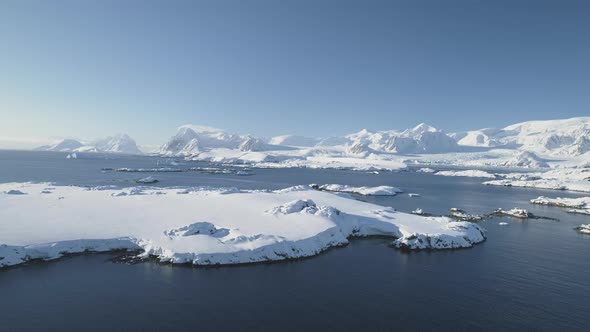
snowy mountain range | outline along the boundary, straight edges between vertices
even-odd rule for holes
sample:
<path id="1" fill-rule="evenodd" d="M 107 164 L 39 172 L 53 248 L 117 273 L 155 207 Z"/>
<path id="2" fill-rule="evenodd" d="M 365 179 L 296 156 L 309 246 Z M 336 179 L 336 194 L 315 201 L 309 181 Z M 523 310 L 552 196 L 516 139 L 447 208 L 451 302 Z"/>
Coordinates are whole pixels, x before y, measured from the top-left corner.
<path id="1" fill-rule="evenodd" d="M 395 162 L 432 163 L 446 163 L 456 165 L 466 162 L 472 165 L 539 168 L 551 166 L 547 162 L 551 160 L 574 158 L 585 154 L 590 151 L 590 117 L 559 120 L 523 122 L 500 129 L 484 129 L 458 133 L 447 133 L 424 123 L 405 130 L 372 131 L 365 129 L 358 132 L 340 137 L 319 138 L 291 135 L 281 135 L 266 139 L 248 135 L 231 134 L 223 130 L 209 127 L 190 125 L 181 126 L 173 137 L 161 147 L 158 154 L 168 156 L 181 156 L 191 159 L 223 162 L 274 163 L 280 163 L 293 166 L 319 167 L 324 163 L 354 165 L 362 164 L 359 160 L 367 160 L 366 164 L 375 163 L 381 165 Z"/>
<path id="2" fill-rule="evenodd" d="M 568 119 L 524 122 L 508 126 L 502 129 L 484 129 L 460 133 L 456 133 L 452 135 L 460 145 L 468 146 L 491 147 L 499 147 L 533 152 L 558 156 L 580 155 L 590 151 L 590 117 L 578 117 Z"/>
<path id="3" fill-rule="evenodd" d="M 296 147 L 301 148 L 345 146 L 352 154 L 375 153 L 396 153 L 405 154 L 454 152 L 460 149 L 456 141 L 444 132 L 425 124 L 421 124 L 413 128 L 401 132 L 387 131 L 371 132 L 365 129 L 353 134 L 342 137 L 334 137 L 326 139 L 289 135 L 276 136 L 266 140 L 249 135 L 244 136 L 228 133 L 222 130 L 209 127 L 190 125 L 181 126 L 173 137 L 163 145 L 159 152 L 163 155 L 176 155 L 187 156 L 215 148 L 238 149 L 245 152 L 268 151 L 280 149 L 284 147 Z"/>
<path id="4" fill-rule="evenodd" d="M 366 129 L 341 137 L 332 137 L 327 139 L 289 135 L 283 135 L 265 139 L 247 135 L 230 134 L 220 129 L 190 125 L 181 126 L 175 135 L 158 151 L 164 155 L 190 155 L 214 148 L 237 149 L 244 151 L 270 151 L 285 147 L 309 148 L 342 146 L 351 154 L 389 153 L 396 154 L 434 154 L 469 151 L 463 147 L 497 148 L 532 152 L 536 154 L 556 156 L 576 156 L 590 151 L 590 117 L 581 117 L 563 120 L 533 121 L 515 124 L 501 129 L 483 129 L 459 133 L 447 133 L 424 123 L 402 131 L 370 131 Z"/>
<path id="5" fill-rule="evenodd" d="M 189 159 L 222 162 L 270 163 L 268 167 L 298 166 L 312 167 L 352 165 L 356 168 L 388 168 L 382 165 L 396 165 L 414 163 L 541 168 L 551 166 L 556 163 L 573 161 L 573 164 L 587 164 L 590 160 L 590 117 L 579 117 L 570 119 L 524 122 L 497 129 L 488 128 L 458 133 L 447 133 L 424 123 L 405 130 L 372 131 L 365 129 L 346 136 L 321 138 L 291 135 L 283 135 L 267 138 L 229 133 L 221 129 L 194 125 L 182 125 L 173 136 L 154 153 L 159 155 L 184 157 Z M 55 144 L 38 148 L 40 150 L 70 152 L 96 152 L 137 154 L 141 153 L 134 140 L 127 135 L 120 134 L 103 139 L 87 142 L 71 139 L 65 139 Z"/>
<path id="6" fill-rule="evenodd" d="M 134 154 L 140 154 L 142 153 L 137 146 L 136 142 L 132 138 L 125 134 L 119 134 L 112 136 L 90 142 L 84 142 L 73 139 L 64 139 L 52 145 L 41 146 L 35 150 L 43 151 L 74 152 L 94 152 L 111 153 Z"/>
<path id="7" fill-rule="evenodd" d="M 192 125 L 186 125 L 179 127 L 177 132 L 168 142 L 163 145 L 159 151 L 160 154 L 171 156 L 187 156 L 199 153 L 206 149 L 213 149 L 217 148 L 230 149 L 236 149 L 242 151 L 262 151 L 270 147 L 269 145 L 261 139 L 249 135 L 243 136 L 235 134 L 231 134 L 219 129 L 209 127 Z"/>

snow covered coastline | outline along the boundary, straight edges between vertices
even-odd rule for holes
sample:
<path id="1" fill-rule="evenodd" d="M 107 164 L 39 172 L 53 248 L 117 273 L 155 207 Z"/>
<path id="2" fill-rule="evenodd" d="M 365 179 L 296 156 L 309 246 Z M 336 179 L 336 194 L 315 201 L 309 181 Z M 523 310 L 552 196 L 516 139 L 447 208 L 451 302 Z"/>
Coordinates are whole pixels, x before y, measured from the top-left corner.
<path id="1" fill-rule="evenodd" d="M 316 255 L 328 248 L 347 244 L 350 237 L 379 235 L 392 237 L 392 246 L 409 250 L 465 248 L 485 240 L 485 230 L 476 224 L 454 221 L 444 217 L 423 217 L 398 212 L 393 209 L 363 202 L 306 187 L 295 187 L 277 191 L 247 191 L 195 188 L 156 188 L 144 187 L 122 188 L 107 187 L 87 188 L 26 183 L 0 184 L 0 244 L 0 267 L 20 264 L 33 259 L 49 260 L 58 258 L 65 254 L 90 251 L 129 250 L 142 250 L 142 257 L 152 256 L 164 262 L 200 265 L 233 264 L 275 261 Z M 24 193 L 17 195 L 6 194 L 12 189 Z"/>
<path id="2" fill-rule="evenodd" d="M 568 208 L 567 212 L 573 213 L 590 215 L 590 197 L 568 198 L 563 198 L 559 197 L 555 198 L 550 198 L 542 196 L 536 198 L 529 201 L 533 204 L 535 204 Z"/>
<path id="3" fill-rule="evenodd" d="M 585 192 L 590 192 L 590 168 L 561 168 L 545 172 L 529 173 L 524 174 L 520 173 L 502 174 L 503 179 L 491 180 L 483 183 L 487 185 L 506 186 L 537 188 L 542 189 L 565 190 Z"/>

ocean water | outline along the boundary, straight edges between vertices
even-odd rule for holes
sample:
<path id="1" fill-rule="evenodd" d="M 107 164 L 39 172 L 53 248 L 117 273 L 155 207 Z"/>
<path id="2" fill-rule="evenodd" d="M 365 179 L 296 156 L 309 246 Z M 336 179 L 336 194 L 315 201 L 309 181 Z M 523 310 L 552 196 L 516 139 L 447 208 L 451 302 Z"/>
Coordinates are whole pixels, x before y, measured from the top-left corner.
<path id="1" fill-rule="evenodd" d="M 469 249 L 404 253 L 389 247 L 386 239 L 353 240 L 347 247 L 333 249 L 313 258 L 278 263 L 209 268 L 165 265 L 149 262 L 131 265 L 112 261 L 116 254 L 94 254 L 69 257 L 52 262 L 28 264 L 0 271 L 0 330 L 167 330 L 232 331 L 245 329 L 271 331 L 330 330 L 453 330 L 590 330 L 590 236 L 578 234 L 573 227 L 590 222 L 590 217 L 570 214 L 559 208 L 531 205 L 527 201 L 540 195 L 570 197 L 584 196 L 579 193 L 543 190 L 483 186 L 484 179 L 445 177 L 409 171 L 371 173 L 337 170 L 287 169 L 252 169 L 253 175 L 213 174 L 191 171 L 168 173 L 126 173 L 102 169 L 172 167 L 184 170 L 194 167 L 234 168 L 160 158 L 82 154 L 77 160 L 66 159 L 64 153 L 0 151 L 0 182 L 43 181 L 77 185 L 135 185 L 134 180 L 151 174 L 159 179 L 158 186 L 218 186 L 248 189 L 274 189 L 303 184 L 394 185 L 406 192 L 393 197 L 355 197 L 408 212 L 418 207 L 434 214 L 446 214 L 451 207 L 459 207 L 471 213 L 486 213 L 498 208 L 523 207 L 536 214 L 559 219 L 521 221 L 508 218 L 497 218 L 480 222 L 488 231 L 488 241 Z M 409 197 L 406 193 L 419 193 L 421 197 Z"/>

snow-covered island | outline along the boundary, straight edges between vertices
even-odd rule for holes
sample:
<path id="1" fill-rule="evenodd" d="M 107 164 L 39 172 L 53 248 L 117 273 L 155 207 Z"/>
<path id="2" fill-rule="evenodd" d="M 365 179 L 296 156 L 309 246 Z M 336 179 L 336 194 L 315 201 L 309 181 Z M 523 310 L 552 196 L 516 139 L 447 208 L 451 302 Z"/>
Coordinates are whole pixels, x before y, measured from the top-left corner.
<path id="1" fill-rule="evenodd" d="M 117 249 L 138 250 L 142 257 L 155 257 L 163 262 L 203 265 L 247 263 L 273 261 L 312 256 L 332 247 L 347 244 L 350 238 L 375 235 L 392 237 L 392 246 L 409 250 L 466 248 L 485 240 L 486 231 L 476 224 L 451 220 L 445 217 L 424 217 L 398 212 L 393 209 L 363 202 L 303 186 L 274 191 L 240 191 L 233 189 L 195 188 L 106 187 L 86 188 L 71 186 L 56 186 L 46 183 L 0 183 L 0 220 L 11 220 L 0 224 L 0 266 L 10 266 L 33 260 L 51 260 L 69 253 L 108 251 Z"/>
<path id="2" fill-rule="evenodd" d="M 577 231 L 582 234 L 586 234 L 590 235 L 590 224 L 584 224 L 577 227 L 576 228 Z"/>
<path id="3" fill-rule="evenodd" d="M 568 198 L 563 198 L 559 197 L 555 198 L 550 198 L 541 196 L 537 198 L 529 200 L 533 204 L 535 204 L 568 208 L 568 212 L 572 213 L 585 214 L 590 215 L 590 197 Z"/>
<path id="4" fill-rule="evenodd" d="M 467 177 L 484 178 L 488 178 L 495 179 L 496 177 L 495 175 L 481 170 L 468 170 L 456 171 L 452 171 L 448 170 L 450 171 L 439 171 L 434 174 L 437 175 L 441 176 L 460 177 Z"/>
<path id="5" fill-rule="evenodd" d="M 586 192 L 590 192 L 590 168 L 560 168 L 549 170 L 545 172 L 525 173 L 513 173 L 500 175 L 503 179 L 490 180 L 483 183 L 487 185 L 504 186 L 524 187 L 545 189 L 564 190 Z"/>
<path id="6" fill-rule="evenodd" d="M 394 196 L 398 193 L 402 193 L 403 191 L 397 187 L 387 186 L 368 187 L 364 186 L 360 187 L 355 187 L 347 185 L 333 184 L 327 184 L 321 185 L 315 184 L 311 184 L 310 187 L 314 189 L 326 191 L 348 193 L 350 193 L 367 196 Z"/>

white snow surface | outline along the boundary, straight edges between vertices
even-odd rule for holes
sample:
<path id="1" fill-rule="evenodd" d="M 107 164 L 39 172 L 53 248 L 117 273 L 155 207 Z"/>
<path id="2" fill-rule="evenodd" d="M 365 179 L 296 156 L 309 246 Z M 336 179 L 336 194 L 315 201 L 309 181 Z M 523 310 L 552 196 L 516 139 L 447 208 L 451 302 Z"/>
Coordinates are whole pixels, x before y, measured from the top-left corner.
<path id="1" fill-rule="evenodd" d="M 542 196 L 537 198 L 529 200 L 533 204 L 538 204 L 542 205 L 555 206 L 564 208 L 568 208 L 567 212 L 572 213 L 579 214 L 590 215 L 590 197 L 568 198 L 563 198 L 559 197 L 555 198 L 550 198 Z"/>
<path id="2" fill-rule="evenodd" d="M 583 224 L 576 228 L 578 231 L 579 232 L 585 234 L 590 234 L 590 224 Z"/>
<path id="3" fill-rule="evenodd" d="M 537 156 L 535 153 L 526 151 L 515 152 L 515 155 L 511 158 L 505 161 L 500 164 L 502 166 L 516 167 L 533 168 L 542 168 L 549 167 L 549 164 Z"/>
<path id="4" fill-rule="evenodd" d="M 313 185 L 312 183 L 311 187 L 316 187 L 321 190 L 336 192 L 352 193 L 361 195 L 370 196 L 394 196 L 398 193 L 402 193 L 403 191 L 396 187 L 388 186 L 384 186 L 366 187 L 368 186 L 357 187 L 346 185 L 335 184 Z"/>
<path id="5" fill-rule="evenodd" d="M 465 170 L 457 171 L 453 170 L 450 170 L 446 171 L 439 171 L 434 174 L 437 175 L 441 176 L 460 177 L 469 177 L 484 178 L 488 178 L 495 179 L 496 177 L 495 175 L 481 170 Z"/>
<path id="6" fill-rule="evenodd" d="M 590 209 L 590 197 L 568 198 L 563 198 L 559 197 L 555 198 L 551 198 L 543 196 L 530 200 L 531 203 L 536 204 L 562 207 L 578 209 Z"/>
<path id="7" fill-rule="evenodd" d="M 424 217 L 398 212 L 393 209 L 358 201 L 331 193 L 298 187 L 275 191 L 249 191 L 203 188 L 161 188 L 139 187 L 118 189 L 112 186 L 91 188 L 68 186 L 56 186 L 46 183 L 0 183 L 0 193 L 18 190 L 26 195 L 0 194 L 0 266 L 16 265 L 32 259 L 52 260 L 65 254 L 89 251 L 107 251 L 117 249 L 142 250 L 142 256 L 153 256 L 164 262 L 201 265 L 246 263 L 281 260 L 315 255 L 331 247 L 347 244 L 349 237 L 379 235 L 395 238 L 393 246 L 409 249 L 440 249 L 469 247 L 485 240 L 485 230 L 473 223 L 453 221 L 445 217 Z"/>
<path id="8" fill-rule="evenodd" d="M 561 120 L 524 122 L 501 129 L 485 129 L 461 133 L 449 134 L 423 123 L 407 130 L 395 130 L 373 131 L 365 129 L 355 133 L 339 137 L 318 138 L 292 135 L 284 135 L 263 139 L 248 135 L 232 134 L 217 128 L 192 125 L 179 126 L 177 133 L 159 150 L 159 155 L 184 157 L 191 160 L 244 164 L 259 167 L 287 168 L 292 167 L 331 168 L 361 170 L 398 170 L 410 164 L 425 166 L 454 166 L 479 168 L 484 167 L 542 170 L 549 168 L 590 166 L 590 116 Z"/>
<path id="9" fill-rule="evenodd" d="M 269 144 L 281 146 L 307 147 L 312 147 L 320 143 L 321 139 L 312 137 L 299 136 L 295 135 L 281 135 L 273 137 L 269 140 Z"/>
<path id="10" fill-rule="evenodd" d="M 505 210 L 501 209 L 496 210 L 496 213 L 503 215 L 519 218 L 529 218 L 531 215 L 527 210 L 519 208 L 513 208 L 509 210 Z"/>
<path id="11" fill-rule="evenodd" d="M 494 180 L 483 182 L 487 185 L 508 186 L 548 189 L 561 190 L 569 190 L 573 191 L 590 192 L 590 168 L 557 168 L 545 172 L 527 173 L 515 173 L 503 174 L 504 179 Z"/>
<path id="12" fill-rule="evenodd" d="M 454 135 L 460 145 L 484 147 L 499 147 L 512 148 L 527 151 L 556 156 L 565 155 L 579 155 L 590 151 L 590 117 L 578 117 L 567 119 L 523 122 L 508 126 L 502 129 L 485 129 L 456 134 Z"/>
<path id="13" fill-rule="evenodd" d="M 135 141 L 129 136 L 125 134 L 117 134 L 117 135 L 99 140 L 95 141 L 92 145 L 96 147 L 97 150 L 101 152 L 114 153 L 137 154 L 142 154 Z"/>

